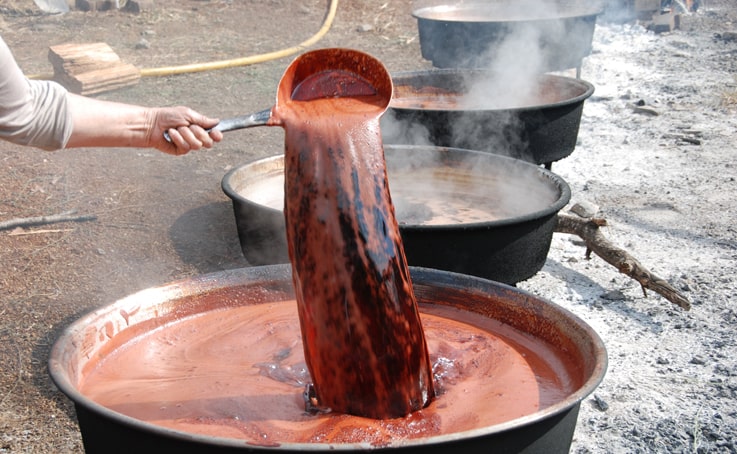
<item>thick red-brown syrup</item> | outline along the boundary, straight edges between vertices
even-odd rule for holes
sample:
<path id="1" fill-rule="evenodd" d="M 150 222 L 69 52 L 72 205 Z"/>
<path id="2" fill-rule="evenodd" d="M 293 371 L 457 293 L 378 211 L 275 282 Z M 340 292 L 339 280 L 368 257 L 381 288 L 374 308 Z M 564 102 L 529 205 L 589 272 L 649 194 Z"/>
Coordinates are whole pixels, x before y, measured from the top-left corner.
<path id="1" fill-rule="evenodd" d="M 288 443 L 366 443 L 379 446 L 409 440 L 487 427 L 525 416 L 562 400 L 579 386 L 562 354 L 542 341 L 486 317 L 441 306 L 423 306 L 422 319 L 435 376 L 435 384 L 440 396 L 428 406 L 405 417 L 380 420 L 334 413 L 313 415 L 305 414 L 302 394 L 304 385 L 309 381 L 298 331 L 300 327 L 294 300 L 207 311 L 144 333 L 119 345 L 112 340 L 111 351 L 98 363 L 89 367 L 79 386 L 82 394 L 111 409 L 145 422 L 190 433 L 238 439 L 261 445 Z"/>
<path id="2" fill-rule="evenodd" d="M 431 366 L 390 195 L 379 122 L 386 97 L 376 96 L 314 98 L 307 102 L 293 101 L 274 111 L 285 127 L 285 226 L 306 361 L 314 386 L 316 406 L 337 412 L 381 419 L 407 415 L 424 407 L 434 398 Z"/>

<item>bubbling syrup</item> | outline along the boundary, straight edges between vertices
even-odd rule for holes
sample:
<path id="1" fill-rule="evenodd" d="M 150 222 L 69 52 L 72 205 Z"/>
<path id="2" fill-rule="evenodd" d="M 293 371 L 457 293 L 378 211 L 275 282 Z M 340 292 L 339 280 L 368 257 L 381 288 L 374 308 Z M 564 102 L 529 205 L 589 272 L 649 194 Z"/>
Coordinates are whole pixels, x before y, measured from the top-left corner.
<path id="1" fill-rule="evenodd" d="M 78 387 L 83 394 L 101 405 L 144 422 L 189 433 L 244 440 L 259 445 L 286 443 L 365 443 L 376 446 L 487 427 L 528 415 L 562 400 L 581 385 L 575 377 L 575 368 L 560 352 L 543 341 L 492 319 L 461 310 L 435 305 L 421 305 L 422 320 L 432 361 L 435 386 L 441 396 L 426 407 L 407 416 L 381 420 L 335 413 L 311 415 L 304 412 L 302 388 L 309 380 L 301 342 L 295 334 L 300 328 L 294 299 L 207 311 L 182 318 L 111 347 L 111 352 L 89 367 Z"/>

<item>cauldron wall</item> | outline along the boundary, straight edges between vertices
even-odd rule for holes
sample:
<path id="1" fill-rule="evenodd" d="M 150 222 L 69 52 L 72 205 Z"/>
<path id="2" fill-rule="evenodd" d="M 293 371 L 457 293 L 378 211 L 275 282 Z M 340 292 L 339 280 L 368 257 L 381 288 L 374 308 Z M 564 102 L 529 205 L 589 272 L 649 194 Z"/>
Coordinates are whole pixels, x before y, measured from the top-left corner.
<path id="1" fill-rule="evenodd" d="M 232 203 L 239 240 L 242 252 L 250 265 L 265 265 L 289 263 L 286 235 L 286 230 L 283 211 L 270 209 L 247 200 L 238 200 L 234 198 Z M 224 186 L 225 192 L 229 193 L 228 189 Z"/>
<path id="2" fill-rule="evenodd" d="M 386 116 L 382 121 L 398 120 L 423 125 L 428 131 L 428 139 L 433 145 L 482 151 L 510 157 L 538 164 L 549 164 L 569 156 L 574 151 L 576 146 L 583 109 L 583 102 L 573 104 L 516 112 L 512 118 L 508 112 L 481 111 L 446 111 L 397 109 L 389 108 L 393 115 Z M 473 135 L 454 134 L 452 124 L 471 124 L 479 127 Z M 413 145 L 406 137 L 398 137 L 384 136 L 386 143 L 396 144 Z"/>
<path id="3" fill-rule="evenodd" d="M 412 15 L 417 19 L 421 53 L 423 58 L 430 61 L 435 68 L 488 68 L 497 63 L 499 53 L 510 38 L 527 46 L 542 57 L 539 69 L 541 73 L 581 67 L 583 58 L 591 54 L 597 16 L 603 12 L 603 5 L 594 0 L 569 2 L 550 2 L 554 5 L 559 3 L 560 17 L 534 19 L 534 4 L 530 4 L 530 19 L 505 20 L 505 8 L 501 7 L 493 14 L 484 13 L 485 8 L 492 7 L 493 3 L 464 4 L 452 3 L 449 11 L 442 11 L 448 5 L 438 5 L 415 10 Z M 459 20 L 453 16 L 455 7 L 468 10 L 479 9 L 477 20 Z M 507 10 L 516 5 L 512 2 Z"/>
<path id="4" fill-rule="evenodd" d="M 231 447 L 209 443 L 196 439 L 202 437 L 182 438 L 172 435 L 164 436 L 159 432 L 154 432 L 130 425 L 126 425 L 89 410 L 82 405 L 74 404 L 80 427 L 85 428 L 82 432 L 83 442 L 86 454 L 159 454 L 170 452 L 181 454 L 241 454 L 246 452 L 257 453 L 284 454 L 302 452 L 297 450 L 280 449 L 276 447 L 268 447 L 260 448 L 252 446 Z M 379 453 L 386 452 L 406 454 L 446 454 L 450 452 L 481 453 L 492 452 L 496 453 L 545 454 L 563 454 L 569 452 L 580 407 L 580 401 L 569 409 L 530 425 L 510 430 L 494 435 L 491 441 L 488 436 L 430 444 L 418 447 L 395 447 L 388 449 L 377 448 L 369 452 Z"/>
<path id="5" fill-rule="evenodd" d="M 532 277 L 544 266 L 550 246 L 556 223 L 556 214 L 550 216 L 505 226 L 462 228 L 445 230 L 428 229 L 421 226 L 400 228 L 408 262 L 412 265 L 443 270 L 489 278 L 496 281 L 512 285 Z"/>
<path id="6" fill-rule="evenodd" d="M 544 267 L 557 220 L 555 215 L 504 227 L 495 227 L 441 230 L 418 227 L 399 226 L 408 261 L 412 265 L 445 270 L 487 278 L 512 285 L 531 277 Z M 268 212 L 251 204 L 234 203 L 234 211 L 242 252 L 251 265 L 281 264 L 289 262 L 284 224 L 277 222 L 283 218 L 282 212 L 274 210 Z"/>

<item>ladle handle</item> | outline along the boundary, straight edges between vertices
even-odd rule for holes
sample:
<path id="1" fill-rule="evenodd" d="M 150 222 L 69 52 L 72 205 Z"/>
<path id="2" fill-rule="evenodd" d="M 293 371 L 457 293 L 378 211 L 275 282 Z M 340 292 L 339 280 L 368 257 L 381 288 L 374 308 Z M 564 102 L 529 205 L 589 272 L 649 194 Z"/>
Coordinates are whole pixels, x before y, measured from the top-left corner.
<path id="1" fill-rule="evenodd" d="M 266 109 L 255 113 L 229 118 L 222 120 L 214 127 L 205 131 L 209 132 L 214 129 L 224 132 L 258 126 L 266 125 L 271 115 L 271 109 Z M 171 143 L 171 138 L 168 132 L 164 132 L 164 138 Z"/>

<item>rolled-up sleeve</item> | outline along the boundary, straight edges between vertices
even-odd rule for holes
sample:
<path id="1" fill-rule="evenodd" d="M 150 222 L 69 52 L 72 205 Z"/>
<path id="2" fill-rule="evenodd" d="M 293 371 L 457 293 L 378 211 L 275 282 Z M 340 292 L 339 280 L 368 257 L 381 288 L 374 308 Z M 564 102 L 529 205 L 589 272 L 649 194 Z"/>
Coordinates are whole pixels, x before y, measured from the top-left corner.
<path id="1" fill-rule="evenodd" d="M 64 148 L 72 132 L 72 119 L 66 89 L 55 82 L 30 80 L 23 75 L 6 43 L 0 37 L 0 109 L 0 138 L 18 144 L 31 146 L 47 150 L 54 150 Z"/>

